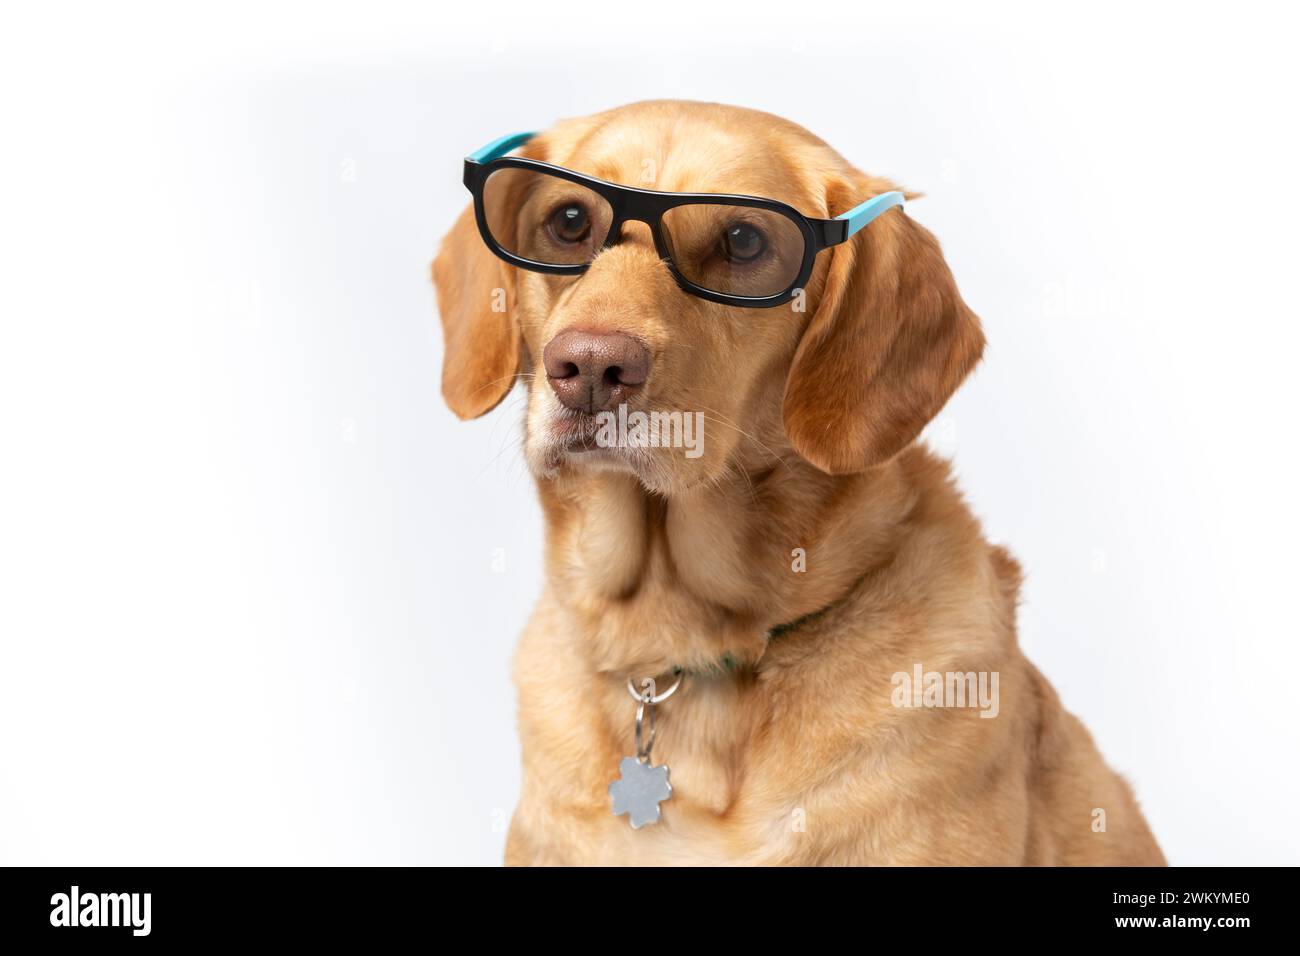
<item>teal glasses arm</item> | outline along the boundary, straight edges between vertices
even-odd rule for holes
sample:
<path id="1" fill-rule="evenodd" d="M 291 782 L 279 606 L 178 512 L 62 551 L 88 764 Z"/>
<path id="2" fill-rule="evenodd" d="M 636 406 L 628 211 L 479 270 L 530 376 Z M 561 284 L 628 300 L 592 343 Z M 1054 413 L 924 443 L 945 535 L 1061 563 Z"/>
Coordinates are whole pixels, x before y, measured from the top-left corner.
<path id="1" fill-rule="evenodd" d="M 904 202 L 903 192 L 898 191 L 890 191 L 878 195 L 834 218 L 847 222 L 845 239 L 859 231 L 884 212 L 895 206 L 902 206 Z"/>
<path id="2" fill-rule="evenodd" d="M 514 149 L 526 143 L 538 134 L 534 132 L 522 132 L 503 136 L 491 142 L 472 153 L 466 158 L 470 161 L 480 163 L 489 162 L 502 156 Z"/>

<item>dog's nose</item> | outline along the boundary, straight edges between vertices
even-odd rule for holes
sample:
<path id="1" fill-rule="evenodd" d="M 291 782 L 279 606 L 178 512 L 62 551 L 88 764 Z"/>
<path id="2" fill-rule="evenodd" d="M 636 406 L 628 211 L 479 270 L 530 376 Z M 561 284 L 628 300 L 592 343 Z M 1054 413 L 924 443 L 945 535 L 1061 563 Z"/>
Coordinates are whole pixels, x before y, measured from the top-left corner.
<path id="1" fill-rule="evenodd" d="M 543 362 L 550 385 L 560 402 L 569 408 L 588 413 L 610 410 L 625 401 L 633 390 L 645 382 L 650 370 L 651 358 L 647 349 L 633 337 L 623 333 L 595 333 L 569 329 L 555 336 L 543 349 Z"/>

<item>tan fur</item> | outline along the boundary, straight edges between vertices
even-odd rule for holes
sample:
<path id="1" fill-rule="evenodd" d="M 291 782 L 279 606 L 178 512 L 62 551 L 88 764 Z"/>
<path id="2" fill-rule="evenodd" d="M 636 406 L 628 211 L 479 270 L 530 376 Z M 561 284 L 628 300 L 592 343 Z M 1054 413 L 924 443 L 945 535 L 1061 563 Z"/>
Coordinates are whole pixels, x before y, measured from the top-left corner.
<path id="1" fill-rule="evenodd" d="M 987 543 L 942 463 L 913 441 L 979 359 L 983 341 L 977 319 L 962 302 L 933 237 L 900 211 L 891 211 L 843 246 L 821 254 L 808 288 L 808 309 L 739 310 L 687 296 L 676 287 L 640 223 L 578 279 L 513 271 L 490 256 L 466 214 L 447 237 L 434 268 L 447 346 L 443 393 L 456 414 L 473 418 L 499 403 L 520 371 L 528 389 L 526 456 L 537 478 L 547 526 L 547 582 L 515 658 L 525 782 L 506 848 L 510 864 L 1152 864 L 1165 862 L 1127 785 L 1106 766 L 1087 733 L 1017 647 L 1014 616 L 1021 571 L 1008 553 Z M 809 132 L 768 114 L 708 104 L 651 101 L 560 124 L 528 145 L 525 154 L 633 186 L 654 168 L 656 189 L 742 193 L 782 199 L 809 216 L 831 217 L 892 185 L 858 172 Z M 706 454 L 693 461 L 674 448 L 573 457 L 559 452 L 551 430 L 559 408 L 535 359 L 560 330 L 628 332 L 647 344 L 655 364 L 636 407 L 706 411 Z M 607 788 L 633 743 L 628 677 L 665 676 L 678 665 L 692 670 L 682 691 L 662 706 L 654 761 L 670 764 L 674 791 L 658 824 L 636 830 L 611 813 Z M 987 720 L 975 709 L 894 707 L 890 677 L 921 663 L 926 671 L 999 672 L 1000 714 Z M 509 296 L 508 314 L 492 313 L 487 303 L 497 287 Z M 769 642 L 768 629 L 813 616 Z M 806 572 L 791 571 L 795 548 L 807 552 Z M 1106 813 L 1106 830 L 1093 832 L 1097 808 Z M 725 653 L 740 664 L 730 671 L 717 666 Z"/>

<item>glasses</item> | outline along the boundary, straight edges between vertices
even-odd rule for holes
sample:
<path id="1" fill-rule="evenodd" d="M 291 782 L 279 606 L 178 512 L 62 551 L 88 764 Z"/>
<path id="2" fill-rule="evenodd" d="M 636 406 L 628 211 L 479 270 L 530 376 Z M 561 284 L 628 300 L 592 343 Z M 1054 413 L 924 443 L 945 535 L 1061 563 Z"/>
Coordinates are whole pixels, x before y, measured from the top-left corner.
<path id="1" fill-rule="evenodd" d="M 743 307 L 774 307 L 790 301 L 810 278 L 818 252 L 844 242 L 889 208 L 904 204 L 901 191 L 884 192 L 833 219 L 812 219 L 780 201 L 741 195 L 665 192 L 622 186 L 536 160 L 506 154 L 529 141 L 536 133 L 515 133 L 494 141 L 465 158 L 464 183 L 473 195 L 477 223 L 484 242 L 499 258 L 521 268 L 548 274 L 573 275 L 584 273 L 599 252 L 620 242 L 622 226 L 632 220 L 649 226 L 658 253 L 683 291 L 714 302 Z"/>

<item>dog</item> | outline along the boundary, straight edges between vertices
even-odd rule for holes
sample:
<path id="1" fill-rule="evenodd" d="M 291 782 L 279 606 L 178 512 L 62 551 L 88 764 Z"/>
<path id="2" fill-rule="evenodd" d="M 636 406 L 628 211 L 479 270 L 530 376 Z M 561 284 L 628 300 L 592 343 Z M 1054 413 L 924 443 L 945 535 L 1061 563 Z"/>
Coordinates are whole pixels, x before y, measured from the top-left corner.
<path id="1" fill-rule="evenodd" d="M 431 270 L 445 339 L 442 394 L 459 419 L 481 417 L 521 382 L 527 392 L 524 453 L 537 484 L 546 527 L 546 581 L 514 658 L 524 783 L 506 842 L 507 865 L 1162 865 L 1165 861 L 1127 783 L 1107 766 L 1087 731 L 1018 648 L 1015 621 L 1021 570 L 1008 551 L 987 542 L 943 462 L 917 439 L 982 356 L 984 338 L 978 317 L 963 303 L 935 238 L 900 209 L 889 210 L 846 240 L 818 252 L 806 282 L 782 307 L 748 307 L 688 294 L 650 223 L 628 219 L 579 274 L 547 274 L 504 262 L 484 237 L 533 227 L 479 222 L 471 205 L 444 238 Z M 716 192 L 773 199 L 821 222 L 897 187 L 854 168 L 825 143 L 794 123 L 761 112 L 714 104 L 654 100 L 562 122 L 526 141 L 516 155 L 656 194 Z M 701 415 L 707 440 L 698 456 L 674 448 L 592 442 L 599 418 L 661 409 Z M 651 807 L 620 815 L 622 772 L 656 771 Z M 967 686 L 965 705 L 948 697 Z"/>

